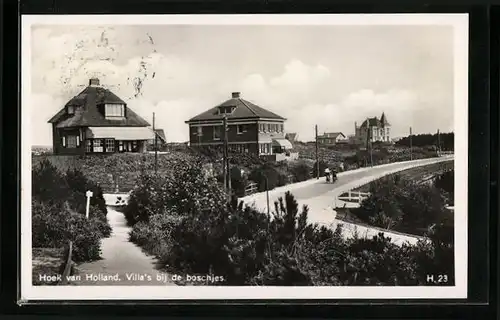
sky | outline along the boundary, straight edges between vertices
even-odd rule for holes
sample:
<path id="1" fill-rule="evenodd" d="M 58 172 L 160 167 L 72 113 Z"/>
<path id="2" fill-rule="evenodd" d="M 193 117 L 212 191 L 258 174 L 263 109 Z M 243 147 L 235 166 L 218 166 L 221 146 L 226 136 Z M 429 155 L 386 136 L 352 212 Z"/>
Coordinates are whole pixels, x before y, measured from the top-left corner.
<path id="1" fill-rule="evenodd" d="M 51 126 L 47 122 L 72 97 L 84 89 L 90 77 L 98 77 L 103 85 L 127 102 L 128 106 L 152 124 L 152 113 L 156 112 L 156 126 L 165 130 L 168 141 L 184 142 L 188 140 L 188 126 L 184 121 L 230 98 L 233 91 L 241 92 L 241 97 L 286 118 L 285 132 L 297 132 L 299 140 L 305 141 L 314 139 L 314 128 L 317 124 L 319 132 L 343 132 L 346 136 L 354 133 L 354 122 L 360 123 L 368 117 L 380 117 L 383 111 L 391 125 L 393 137 L 408 135 L 410 125 L 414 134 L 453 131 L 454 93 L 453 28 L 445 25 L 412 26 L 398 25 L 357 26 L 329 25 L 320 26 L 208 25 L 131 25 L 104 26 L 90 25 L 44 25 L 32 25 L 31 34 L 31 106 L 32 145 L 51 145 Z"/>

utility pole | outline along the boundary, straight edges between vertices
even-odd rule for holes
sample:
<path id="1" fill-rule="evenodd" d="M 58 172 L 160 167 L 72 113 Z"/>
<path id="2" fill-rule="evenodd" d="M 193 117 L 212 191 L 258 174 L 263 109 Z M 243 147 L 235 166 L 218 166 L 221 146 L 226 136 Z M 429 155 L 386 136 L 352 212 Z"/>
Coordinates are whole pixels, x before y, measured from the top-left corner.
<path id="1" fill-rule="evenodd" d="M 437 132 L 438 146 L 437 145 L 438 156 L 440 156 L 441 152 L 441 148 L 440 135 L 440 131 L 438 128 Z"/>
<path id="2" fill-rule="evenodd" d="M 319 153 L 318 136 L 318 125 L 315 125 L 315 142 L 316 160 L 316 165 L 317 175 L 317 179 L 319 179 L 320 175 L 320 170 L 319 157 Z"/>
<path id="3" fill-rule="evenodd" d="M 157 174 L 157 160 L 158 156 L 157 151 L 157 133 L 155 129 L 155 114 L 153 111 L 153 125 L 154 141 L 154 145 L 155 157 L 154 166 L 155 174 Z"/>
<path id="4" fill-rule="evenodd" d="M 268 179 L 266 175 L 265 178 L 265 182 L 266 192 L 267 208 L 267 213 L 269 217 L 270 214 L 270 207 L 269 194 Z"/>
<path id="5" fill-rule="evenodd" d="M 409 128 L 410 132 L 409 138 L 410 148 L 410 160 L 413 160 L 412 155 L 412 127 Z"/>
<path id="6" fill-rule="evenodd" d="M 231 182 L 230 167 L 229 163 L 228 138 L 228 131 L 227 116 L 224 116 L 223 121 L 223 132 L 224 136 L 223 140 L 224 142 L 223 146 L 224 152 L 223 151 L 224 156 L 224 160 L 225 182 L 225 188 L 227 188 L 227 193 L 230 198 L 231 196 Z"/>
<path id="7" fill-rule="evenodd" d="M 373 165 L 373 161 L 372 146 L 372 127 L 370 126 L 370 122 L 368 117 L 366 121 L 367 125 L 367 129 L 366 133 L 367 137 L 366 146 L 367 151 L 369 151 L 370 155 L 370 164 L 371 168 Z"/>

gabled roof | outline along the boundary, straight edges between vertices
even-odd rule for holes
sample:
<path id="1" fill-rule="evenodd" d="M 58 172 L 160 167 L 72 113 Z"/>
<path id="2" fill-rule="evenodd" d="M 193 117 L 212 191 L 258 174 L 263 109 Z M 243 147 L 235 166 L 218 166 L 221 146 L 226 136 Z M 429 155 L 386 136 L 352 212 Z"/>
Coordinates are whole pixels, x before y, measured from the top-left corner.
<path id="1" fill-rule="evenodd" d="M 76 96 L 69 100 L 63 108 L 47 122 L 51 123 L 55 123 L 58 128 L 67 127 L 90 126 L 150 126 L 150 124 L 145 120 L 129 108 L 127 106 L 125 102 L 109 90 L 98 85 L 90 85 Z M 111 120 L 105 119 L 104 115 L 99 110 L 97 106 L 105 103 L 118 104 L 124 104 L 126 118 L 119 120 Z M 73 115 L 66 114 L 66 106 L 75 106 L 75 111 Z"/>
<path id="2" fill-rule="evenodd" d="M 390 124 L 387 120 L 385 113 L 382 113 L 382 115 L 380 119 L 376 118 L 378 117 L 369 118 L 362 123 L 361 126 L 362 127 L 366 127 L 368 122 L 370 127 L 381 127 L 390 126 Z"/>
<path id="3" fill-rule="evenodd" d="M 239 97 L 239 93 L 233 93 L 233 98 L 226 101 L 202 113 L 197 115 L 186 122 L 186 123 L 205 120 L 214 120 L 223 119 L 224 114 L 219 114 L 219 108 L 224 107 L 235 107 L 234 111 L 230 114 L 227 114 L 227 119 L 255 118 L 260 118 L 282 120 L 286 120 L 286 119 L 249 101 L 243 99 Z"/>
<path id="4" fill-rule="evenodd" d="M 165 133 L 163 129 L 156 129 L 154 130 L 159 139 L 166 143 L 166 137 Z"/>
<path id="5" fill-rule="evenodd" d="M 374 118 L 369 118 L 362 123 L 361 127 L 367 127 L 367 123 L 369 123 L 369 127 L 381 127 L 382 125 L 381 121 L 376 117 L 372 117 Z"/>
<path id="6" fill-rule="evenodd" d="M 345 139 L 345 135 L 343 133 L 339 132 L 334 132 L 330 133 L 325 133 L 322 135 L 317 137 L 322 138 L 334 138 L 334 139 L 336 138 L 340 135 L 344 137 Z"/>

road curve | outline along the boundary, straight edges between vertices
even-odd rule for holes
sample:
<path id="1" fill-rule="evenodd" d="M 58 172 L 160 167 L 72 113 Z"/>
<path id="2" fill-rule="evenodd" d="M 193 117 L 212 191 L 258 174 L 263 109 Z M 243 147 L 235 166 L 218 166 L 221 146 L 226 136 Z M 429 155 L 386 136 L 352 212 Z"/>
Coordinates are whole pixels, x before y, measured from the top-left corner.
<path id="1" fill-rule="evenodd" d="M 455 158 L 452 154 L 437 158 L 432 158 L 393 163 L 383 165 L 343 172 L 338 174 L 338 179 L 334 184 L 326 183 L 325 178 L 314 179 L 285 186 L 269 191 L 270 212 L 274 211 L 274 202 L 278 201 L 279 197 L 283 197 L 286 191 L 291 191 L 300 206 L 305 205 L 309 206 L 309 211 L 308 218 L 310 223 L 316 223 L 333 227 L 338 223 L 344 224 L 345 236 L 352 235 L 356 229 L 360 236 L 370 236 L 380 233 L 380 229 L 361 226 L 335 220 L 336 214 L 334 210 L 335 204 L 335 198 L 342 193 L 380 178 L 386 175 L 408 169 L 413 167 L 422 166 L 445 161 L 451 161 Z M 259 209 L 265 212 L 267 208 L 266 192 L 261 192 L 239 199 L 248 204 L 252 204 Z M 391 236 L 394 242 L 399 243 L 407 241 L 412 243 L 416 242 L 419 238 L 390 232 L 384 232 L 387 236 Z"/>

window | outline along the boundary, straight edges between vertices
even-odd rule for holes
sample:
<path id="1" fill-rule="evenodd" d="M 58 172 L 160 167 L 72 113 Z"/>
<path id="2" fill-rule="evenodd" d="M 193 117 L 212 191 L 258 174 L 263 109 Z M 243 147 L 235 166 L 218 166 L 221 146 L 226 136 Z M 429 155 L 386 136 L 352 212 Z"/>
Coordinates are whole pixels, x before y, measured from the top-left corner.
<path id="1" fill-rule="evenodd" d="M 119 152 L 125 151 L 124 150 L 123 141 L 118 141 L 118 148 Z"/>
<path id="2" fill-rule="evenodd" d="M 202 136 L 203 134 L 202 126 L 198 126 L 197 129 L 196 133 L 197 133 L 198 136 Z"/>
<path id="3" fill-rule="evenodd" d="M 97 139 L 93 140 L 93 152 L 103 152 L 103 143 L 101 139 Z"/>
<path id="4" fill-rule="evenodd" d="M 132 141 L 132 151 L 135 152 L 138 150 L 138 146 L 137 141 Z"/>
<path id="5" fill-rule="evenodd" d="M 77 148 L 77 140 L 79 137 L 69 135 L 71 136 L 67 136 L 66 139 L 67 147 L 70 148 Z"/>
<path id="6" fill-rule="evenodd" d="M 123 118 L 125 115 L 125 109 L 123 104 L 106 104 L 105 107 L 105 117 L 108 118 Z"/>
<path id="7" fill-rule="evenodd" d="M 235 108 L 233 107 L 219 107 L 219 114 L 231 114 Z"/>
<path id="8" fill-rule="evenodd" d="M 106 152 L 114 152 L 115 150 L 115 140 L 113 139 L 106 139 L 105 142 Z"/>
<path id="9" fill-rule="evenodd" d="M 221 126 L 214 126 L 213 129 L 213 140 L 220 140 L 221 138 Z"/>
<path id="10" fill-rule="evenodd" d="M 62 146 L 65 147 L 66 147 L 66 137 L 64 136 L 62 136 Z"/>
<path id="11" fill-rule="evenodd" d="M 263 154 L 270 154 L 271 146 L 271 144 L 261 144 L 259 145 L 260 153 Z"/>
<path id="12" fill-rule="evenodd" d="M 245 125 L 237 125 L 237 134 L 241 134 L 247 131 Z"/>
<path id="13" fill-rule="evenodd" d="M 67 107 L 67 113 L 70 115 L 74 114 L 75 108 L 74 110 L 74 106 L 71 106 L 71 105 Z"/>
<path id="14" fill-rule="evenodd" d="M 90 140 L 86 140 L 86 152 L 90 152 L 88 153 L 92 152 L 92 141 Z"/>

